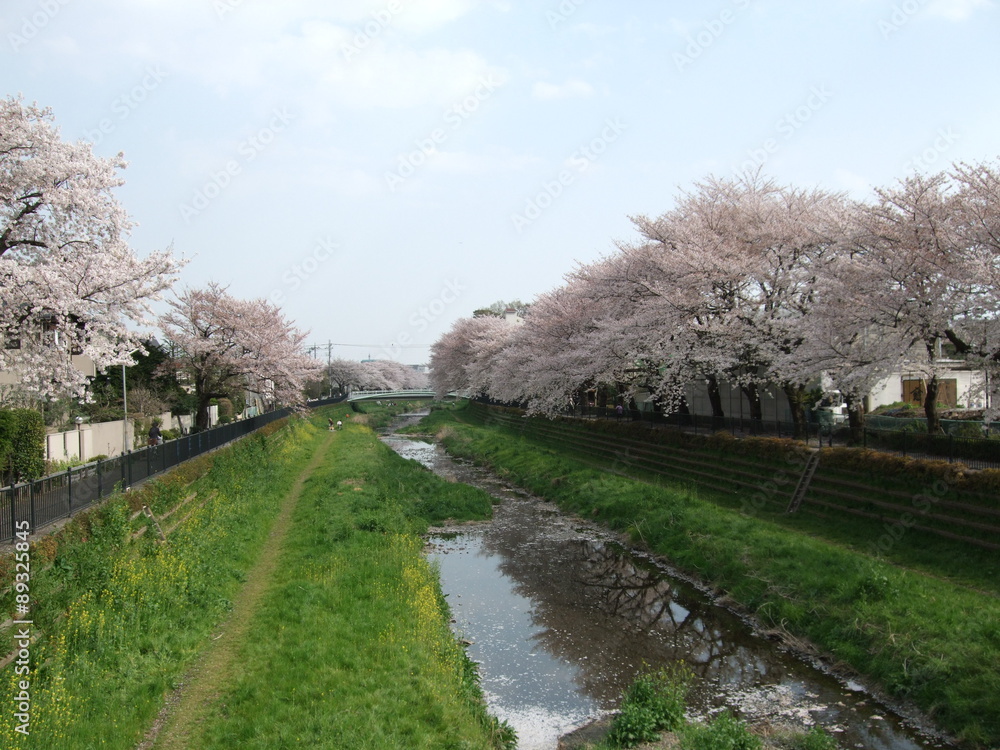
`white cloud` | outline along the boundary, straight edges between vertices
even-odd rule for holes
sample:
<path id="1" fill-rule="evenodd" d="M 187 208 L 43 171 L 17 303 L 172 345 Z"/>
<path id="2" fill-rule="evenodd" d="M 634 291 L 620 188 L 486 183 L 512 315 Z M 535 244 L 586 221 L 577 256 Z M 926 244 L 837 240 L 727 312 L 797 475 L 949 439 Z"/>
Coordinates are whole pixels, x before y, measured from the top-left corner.
<path id="1" fill-rule="evenodd" d="M 398 16 L 400 28 L 408 31 L 421 32 L 434 30 L 454 21 L 468 13 L 476 5 L 472 0 L 396 0 L 403 8 Z"/>
<path id="2" fill-rule="evenodd" d="M 942 17 L 952 21 L 965 21 L 977 11 L 992 7 L 993 3 L 989 0 L 931 0 L 926 10 L 929 14 Z"/>
<path id="3" fill-rule="evenodd" d="M 276 101 L 302 111 L 330 111 L 338 107 L 395 109 L 431 105 L 447 107 L 474 92 L 482 78 L 503 79 L 507 76 L 477 53 L 458 45 L 427 47 L 420 34 L 454 21 L 477 7 L 472 0 L 348 0 L 334 4 L 312 0 L 291 0 L 280 5 L 249 0 L 140 0 L 126 6 L 121 0 L 102 0 L 109 14 L 117 8 L 122 33 L 115 32 L 105 23 L 88 20 L 69 31 L 49 64 L 80 69 L 98 79 L 121 70 L 125 59 L 138 69 L 147 64 L 161 65 L 178 78 L 192 80 L 222 96 L 248 94 L 271 107 Z M 82 66 L 78 50 L 85 40 L 90 51 Z M 212 6 L 217 1 L 226 11 L 220 15 Z"/>
<path id="4" fill-rule="evenodd" d="M 541 100 L 549 100 L 580 97 L 588 97 L 594 94 L 593 87 L 587 82 L 577 79 L 571 79 L 561 85 L 557 85 L 544 82 L 535 82 L 532 91 L 532 97 Z"/>

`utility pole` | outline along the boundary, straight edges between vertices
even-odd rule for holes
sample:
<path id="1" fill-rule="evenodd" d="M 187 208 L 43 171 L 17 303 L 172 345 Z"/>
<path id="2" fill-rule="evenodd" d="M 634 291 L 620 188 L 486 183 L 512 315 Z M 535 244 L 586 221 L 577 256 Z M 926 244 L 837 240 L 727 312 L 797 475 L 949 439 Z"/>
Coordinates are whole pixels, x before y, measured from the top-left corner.
<path id="1" fill-rule="evenodd" d="M 327 348 L 327 367 L 328 389 L 328 397 L 332 397 L 332 380 L 331 371 L 332 343 L 328 339 Z"/>

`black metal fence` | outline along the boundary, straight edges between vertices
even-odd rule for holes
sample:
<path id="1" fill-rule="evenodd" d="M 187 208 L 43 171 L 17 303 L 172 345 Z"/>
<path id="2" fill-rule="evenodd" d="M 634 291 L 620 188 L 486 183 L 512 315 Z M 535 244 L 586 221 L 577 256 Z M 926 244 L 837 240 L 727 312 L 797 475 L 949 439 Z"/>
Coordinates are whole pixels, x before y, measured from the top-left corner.
<path id="1" fill-rule="evenodd" d="M 723 449 L 725 460 L 720 462 L 719 446 L 704 446 L 694 439 L 683 439 L 664 445 L 648 439 L 648 432 L 640 431 L 630 436 L 627 431 L 606 432 L 579 428 L 578 424 L 540 419 L 525 419 L 513 413 L 482 409 L 477 414 L 487 422 L 543 439 L 548 444 L 597 461 L 590 465 L 607 467 L 621 475 L 636 477 L 652 474 L 714 490 L 730 498 L 738 492 L 745 502 L 743 508 L 787 513 L 795 494 L 795 478 L 788 482 L 790 463 L 775 457 L 745 455 Z M 949 486 L 946 497 L 923 494 L 915 497 L 931 499 L 925 504 L 915 501 L 912 487 L 899 486 L 891 489 L 881 486 L 868 473 L 823 466 L 820 453 L 808 453 L 817 459 L 815 476 L 799 496 L 800 510 L 823 518 L 842 517 L 877 529 L 876 536 L 892 525 L 900 529 L 913 528 L 954 541 L 1000 551 L 1000 514 L 992 497 L 976 492 Z M 786 454 L 787 459 L 794 455 L 799 471 L 804 463 L 802 453 Z"/>
<path id="2" fill-rule="evenodd" d="M 883 452 L 918 458 L 933 458 L 962 463 L 970 468 L 977 469 L 1000 468 L 1000 437 L 964 437 L 951 434 L 929 434 L 925 432 L 897 431 L 864 428 L 864 447 Z"/>
<path id="3" fill-rule="evenodd" d="M 718 417 L 679 413 L 663 414 L 659 412 L 630 409 L 624 409 L 620 412 L 614 407 L 589 407 L 579 407 L 574 413 L 578 416 L 626 421 L 638 421 L 680 428 L 693 433 L 712 433 L 724 431 L 737 435 L 795 437 L 795 425 L 789 422 L 780 421 L 774 418 L 754 419 L 747 417 Z M 827 422 L 808 422 L 803 426 L 804 434 L 799 437 L 807 442 L 814 441 L 825 445 L 833 435 L 837 426 Z"/>
<path id="4" fill-rule="evenodd" d="M 18 522 L 28 521 L 32 532 L 90 506 L 124 487 L 128 487 L 167 470 L 187 460 L 229 443 L 289 414 L 289 409 L 280 409 L 165 442 L 161 445 L 143 448 L 110 458 L 77 467 L 36 480 L 0 489 L 0 543 L 13 541 Z M 327 405 L 340 399 L 309 402 L 311 407 Z"/>
<path id="5" fill-rule="evenodd" d="M 837 424 L 830 421 L 808 422 L 801 427 L 804 434 L 796 435 L 795 424 L 774 419 L 755 420 L 748 417 L 719 417 L 679 414 L 666 415 L 656 412 L 624 409 L 620 414 L 615 408 L 582 407 L 573 412 L 577 416 L 625 421 L 639 421 L 672 427 L 695 433 L 729 432 L 735 436 L 769 436 L 801 439 L 819 446 L 847 445 L 849 432 L 846 424 Z M 938 459 L 962 463 L 973 469 L 1000 468 L 1000 435 L 977 437 L 948 434 L 932 435 L 925 432 L 905 430 L 874 429 L 866 427 L 863 432 L 863 447 L 903 456 Z"/>

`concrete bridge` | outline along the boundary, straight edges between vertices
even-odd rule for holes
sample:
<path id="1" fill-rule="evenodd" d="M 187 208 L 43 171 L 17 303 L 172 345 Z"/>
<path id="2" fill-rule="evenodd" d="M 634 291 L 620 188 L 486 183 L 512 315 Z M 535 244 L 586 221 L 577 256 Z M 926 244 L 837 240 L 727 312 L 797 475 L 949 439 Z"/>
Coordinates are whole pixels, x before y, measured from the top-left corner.
<path id="1" fill-rule="evenodd" d="M 347 401 L 352 402 L 358 401 L 397 400 L 434 399 L 436 395 L 434 390 L 374 390 L 370 391 L 353 391 L 348 397 Z"/>

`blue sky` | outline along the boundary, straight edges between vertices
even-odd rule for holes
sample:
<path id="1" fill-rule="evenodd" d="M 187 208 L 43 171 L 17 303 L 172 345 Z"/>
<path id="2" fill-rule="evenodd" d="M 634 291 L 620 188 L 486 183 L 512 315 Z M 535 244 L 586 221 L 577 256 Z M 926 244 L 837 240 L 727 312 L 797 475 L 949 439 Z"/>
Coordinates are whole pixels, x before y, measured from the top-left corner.
<path id="1" fill-rule="evenodd" d="M 615 241 L 635 238 L 628 216 L 666 212 L 678 191 L 709 174 L 723 175 L 758 166 L 782 182 L 842 190 L 858 198 L 915 170 L 934 171 L 956 161 L 1000 158 L 1000 9 L 994 0 L 892 0 L 663 2 L 442 0 L 5 0 L 0 17 L 0 75 L 3 91 L 51 107 L 65 140 L 89 139 L 100 156 L 124 152 L 129 164 L 118 196 L 138 224 L 131 237 L 138 254 L 170 245 L 189 260 L 179 285 L 197 287 L 217 280 L 238 297 L 270 297 L 318 344 L 334 343 L 333 356 L 425 362 L 428 346 L 457 319 L 499 299 L 529 299 L 558 285 L 573 267 L 612 252 Z"/>

